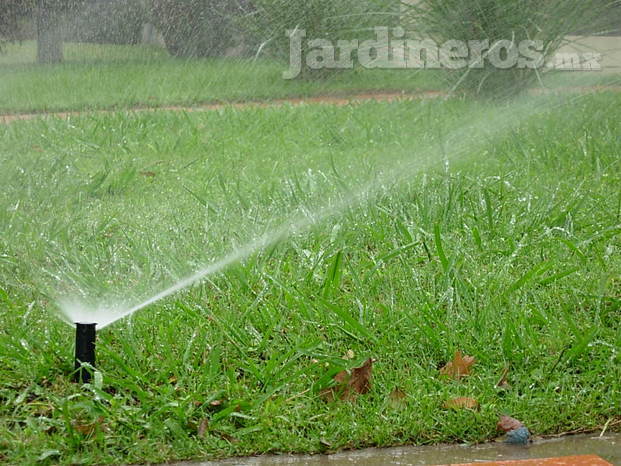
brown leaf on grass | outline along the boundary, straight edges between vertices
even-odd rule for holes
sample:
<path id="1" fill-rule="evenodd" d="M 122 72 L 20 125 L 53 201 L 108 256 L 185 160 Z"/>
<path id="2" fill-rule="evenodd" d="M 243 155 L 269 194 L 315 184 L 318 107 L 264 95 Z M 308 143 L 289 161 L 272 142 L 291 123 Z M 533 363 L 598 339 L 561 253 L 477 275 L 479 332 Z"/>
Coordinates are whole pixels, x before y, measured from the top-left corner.
<path id="1" fill-rule="evenodd" d="M 339 372 L 333 377 L 335 382 L 338 384 L 340 384 L 348 382 L 350 378 L 350 374 L 345 370 Z"/>
<path id="2" fill-rule="evenodd" d="M 156 173 L 152 171 L 140 171 L 139 173 L 140 175 L 148 178 L 152 178 L 156 176 Z"/>
<path id="3" fill-rule="evenodd" d="M 215 400 L 209 401 L 208 403 L 201 401 L 196 400 L 192 402 L 194 406 L 199 407 L 205 407 L 209 411 L 217 411 L 221 410 L 224 406 L 225 402 L 222 400 L 217 399 Z"/>
<path id="4" fill-rule="evenodd" d="M 362 366 L 352 369 L 350 373 L 346 371 L 341 371 L 334 376 L 335 385 L 322 390 L 320 394 L 326 401 L 331 402 L 338 399 L 346 401 L 354 401 L 358 395 L 368 393 L 371 388 L 372 369 L 373 359 L 369 358 Z"/>
<path id="5" fill-rule="evenodd" d="M 389 396 L 389 403 L 391 407 L 396 408 L 403 408 L 406 404 L 406 400 L 407 396 L 406 392 L 401 389 L 397 387 L 397 388 L 393 389 Z"/>
<path id="6" fill-rule="evenodd" d="M 445 366 L 440 369 L 440 374 L 458 380 L 464 377 L 469 375 L 471 367 L 475 362 L 475 358 L 470 356 L 466 356 L 462 355 L 461 351 L 457 350 L 455 353 L 453 360 L 448 362 Z"/>
<path id="7" fill-rule="evenodd" d="M 447 401 L 442 405 L 446 409 L 456 409 L 454 410 L 463 409 L 467 409 L 476 410 L 480 407 L 478 401 L 472 398 L 466 397 L 459 397 Z"/>
<path id="8" fill-rule="evenodd" d="M 197 434 L 199 438 L 204 438 L 205 434 L 207 431 L 209 427 L 209 420 L 206 418 L 199 423 Z"/>
<path id="9" fill-rule="evenodd" d="M 514 418 L 505 415 L 501 415 L 499 420 L 497 424 L 497 429 L 502 431 L 507 432 L 518 429 L 523 426 L 522 422 Z"/>
<path id="10" fill-rule="evenodd" d="M 239 439 L 236 438 L 229 434 L 222 432 L 216 432 L 215 434 L 222 439 L 232 444 L 239 443 Z"/>
<path id="11" fill-rule="evenodd" d="M 94 433 L 96 428 L 94 424 L 73 424 L 73 428 L 79 433 L 85 436 L 88 436 Z"/>
<path id="12" fill-rule="evenodd" d="M 502 375 L 500 379 L 496 384 L 496 388 L 505 389 L 509 389 L 512 387 L 511 386 L 508 382 L 509 367 L 505 367 L 503 371 Z"/>
<path id="13" fill-rule="evenodd" d="M 87 423 L 85 424 L 74 421 L 72 424 L 73 428 L 79 433 L 85 436 L 89 436 L 96 432 L 99 428 L 104 428 L 104 418 L 100 416 L 97 420 L 91 423 Z"/>
<path id="14" fill-rule="evenodd" d="M 331 403 L 338 399 L 344 399 L 349 393 L 347 382 L 349 375 L 346 371 L 341 371 L 334 376 L 335 385 L 322 389 L 320 393 L 320 397 L 323 398 L 326 402 Z"/>
<path id="15" fill-rule="evenodd" d="M 352 369 L 350 384 L 353 389 L 359 394 L 365 394 L 369 392 L 371 388 L 372 367 L 373 363 L 373 359 L 370 358 L 360 367 Z"/>

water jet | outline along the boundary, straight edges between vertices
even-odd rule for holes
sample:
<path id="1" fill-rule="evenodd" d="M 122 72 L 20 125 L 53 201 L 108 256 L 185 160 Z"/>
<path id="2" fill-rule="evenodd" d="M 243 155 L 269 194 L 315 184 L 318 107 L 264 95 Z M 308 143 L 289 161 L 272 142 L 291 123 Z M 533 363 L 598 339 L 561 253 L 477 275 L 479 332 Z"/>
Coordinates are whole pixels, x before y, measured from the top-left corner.
<path id="1" fill-rule="evenodd" d="M 79 383 L 89 383 L 92 377 L 92 371 L 95 366 L 96 359 L 95 355 L 96 339 L 96 323 L 84 323 L 76 322 L 75 359 L 75 363 L 74 382 Z"/>

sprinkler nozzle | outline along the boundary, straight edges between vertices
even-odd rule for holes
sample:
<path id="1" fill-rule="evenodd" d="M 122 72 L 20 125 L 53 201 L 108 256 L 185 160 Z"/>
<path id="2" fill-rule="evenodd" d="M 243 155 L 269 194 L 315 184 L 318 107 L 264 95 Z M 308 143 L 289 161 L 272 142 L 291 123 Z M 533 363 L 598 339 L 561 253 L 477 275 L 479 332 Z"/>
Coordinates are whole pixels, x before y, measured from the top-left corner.
<path id="1" fill-rule="evenodd" d="M 92 367 L 95 367 L 95 359 L 96 323 L 76 323 L 75 365 L 75 370 L 74 381 L 77 383 L 86 383 L 90 382 L 92 375 Z M 85 363 L 91 366 L 91 367 L 85 367 Z"/>

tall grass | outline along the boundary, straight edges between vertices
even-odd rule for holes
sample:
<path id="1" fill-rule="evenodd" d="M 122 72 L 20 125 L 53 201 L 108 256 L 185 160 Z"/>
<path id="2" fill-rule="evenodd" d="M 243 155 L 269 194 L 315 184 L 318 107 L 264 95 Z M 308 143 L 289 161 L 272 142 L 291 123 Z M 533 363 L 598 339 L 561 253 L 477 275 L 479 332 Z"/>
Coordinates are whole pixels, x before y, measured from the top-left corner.
<path id="1" fill-rule="evenodd" d="M 412 35 L 424 39 L 432 39 L 440 45 L 452 39 L 464 42 L 487 40 L 489 44 L 480 57 L 472 54 L 468 57 L 468 67 L 455 70 L 445 68 L 444 77 L 450 87 L 474 95 L 490 97 L 507 97 L 517 94 L 542 79 L 541 75 L 545 70 L 544 66 L 548 59 L 555 54 L 568 35 L 587 28 L 593 33 L 606 19 L 605 15 L 617 1 L 581 0 L 524 0 L 505 2 L 494 0 L 477 0 L 470 2 L 455 0 L 422 0 L 405 4 L 404 23 Z M 507 69 L 496 68 L 489 60 L 490 55 L 500 51 L 500 41 L 506 41 L 502 56 L 520 53 L 520 43 L 527 40 L 541 42 L 541 59 L 535 67 L 515 65 Z"/>
<path id="2" fill-rule="evenodd" d="M 254 8 L 244 19 L 244 25 L 256 42 L 256 54 L 265 53 L 270 54 L 284 61 L 290 61 L 290 42 L 295 35 L 303 34 L 302 53 L 304 57 L 312 47 L 309 41 L 316 40 L 326 40 L 334 44 L 339 40 L 364 39 L 373 35 L 373 26 L 390 26 L 398 21 L 398 3 L 388 0 L 342 0 L 337 2 L 329 0 L 257 0 L 252 3 Z M 313 70 L 304 66 L 300 78 L 319 78 L 331 75 L 337 71 L 333 69 Z"/>

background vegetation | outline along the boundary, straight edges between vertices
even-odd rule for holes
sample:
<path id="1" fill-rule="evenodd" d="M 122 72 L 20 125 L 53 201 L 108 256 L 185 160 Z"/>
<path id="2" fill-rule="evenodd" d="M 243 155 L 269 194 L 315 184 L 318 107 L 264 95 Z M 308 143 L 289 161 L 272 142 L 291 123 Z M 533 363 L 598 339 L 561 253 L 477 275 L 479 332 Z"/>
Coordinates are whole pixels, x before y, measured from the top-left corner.
<path id="1" fill-rule="evenodd" d="M 267 55 L 285 61 L 289 59 L 289 40 L 286 31 L 305 30 L 308 38 L 329 40 L 372 37 L 374 26 L 404 26 L 410 37 L 434 38 L 439 44 L 449 39 L 468 40 L 489 39 L 491 44 L 500 39 L 513 40 L 517 45 L 521 39 L 543 40 L 546 56 L 552 55 L 569 33 L 585 32 L 610 34 L 617 30 L 621 12 L 620 0 L 555 0 L 542 3 L 530 0 L 522 0 L 508 4 L 494 0 L 478 0 L 472 4 L 451 0 L 424 0 L 417 2 L 402 2 L 395 0 L 344 0 L 337 2 L 325 0 L 233 0 L 130 0 L 126 2 L 115 0 L 9 0 L 3 3 L 0 18 L 0 39 L 38 38 L 39 59 L 40 63 L 56 63 L 62 60 L 62 41 L 136 44 L 145 33 L 150 41 L 162 40 L 170 54 L 177 57 L 209 57 L 230 55 L 243 56 Z M 514 90 L 532 84 L 537 72 L 521 69 L 499 70 L 487 66 L 448 74 L 450 83 L 472 93 L 497 94 L 502 86 Z M 325 78 L 326 72 L 314 73 L 305 70 L 301 77 Z M 144 28 L 146 24 L 156 25 L 157 32 Z"/>
<path id="2" fill-rule="evenodd" d="M 516 94 L 533 85 L 536 80 L 541 78 L 542 69 L 512 67 L 508 69 L 500 69 L 485 59 L 498 41 L 509 41 L 513 43 L 502 56 L 517 52 L 520 42 L 526 40 L 537 40 L 543 43 L 543 62 L 556 53 L 569 34 L 584 30 L 587 24 L 591 35 L 608 31 L 609 14 L 621 5 L 620 1 L 578 0 L 554 0 L 543 2 L 536 0 L 522 0 L 511 2 L 500 2 L 496 0 L 476 0 L 470 3 L 458 0 L 424 0 L 405 5 L 404 20 L 408 29 L 414 36 L 423 39 L 432 37 L 438 45 L 450 40 L 457 40 L 465 42 L 477 40 L 489 40 L 490 49 L 483 54 L 483 61 L 471 59 L 469 69 L 445 70 L 445 78 L 449 87 L 463 90 L 470 94 L 496 98 Z"/>

